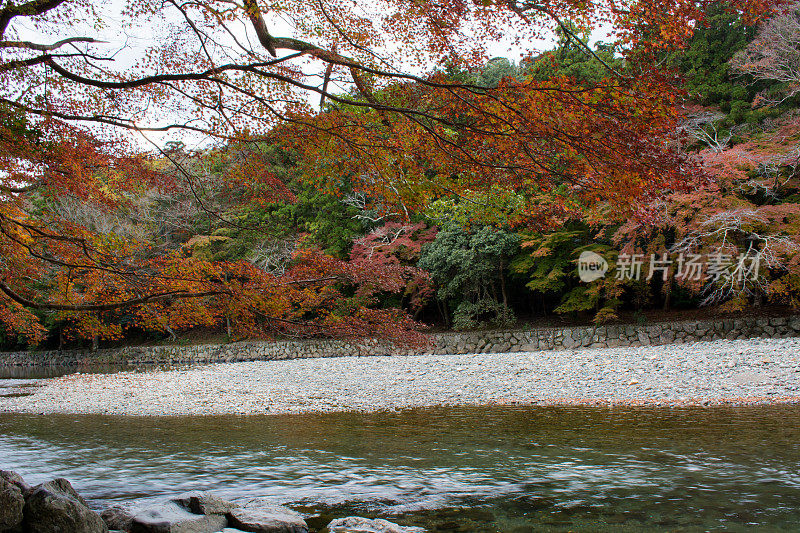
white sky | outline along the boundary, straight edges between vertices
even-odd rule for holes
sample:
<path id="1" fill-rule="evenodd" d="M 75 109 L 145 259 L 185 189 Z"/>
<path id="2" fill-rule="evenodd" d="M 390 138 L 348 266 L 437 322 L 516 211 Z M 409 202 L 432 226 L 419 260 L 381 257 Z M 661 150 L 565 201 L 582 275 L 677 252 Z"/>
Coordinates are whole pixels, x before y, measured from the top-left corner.
<path id="1" fill-rule="evenodd" d="M 168 21 L 163 24 L 154 23 L 145 25 L 132 32 L 121 25 L 121 12 L 125 4 L 124 0 L 114 0 L 95 5 L 95 9 L 101 10 L 104 21 L 108 21 L 108 26 L 99 30 L 76 24 L 64 31 L 64 26 L 59 24 L 60 30 L 57 36 L 43 34 L 35 29 L 31 21 L 21 18 L 14 19 L 11 26 L 19 38 L 36 42 L 45 43 L 71 36 L 89 36 L 101 39 L 107 43 L 92 45 L 98 52 L 114 56 L 112 69 L 119 71 L 130 68 L 141 56 L 143 51 L 152 44 L 162 40 L 170 29 Z M 523 55 L 534 49 L 539 51 L 552 49 L 555 43 L 555 33 L 550 38 L 526 42 L 520 46 L 513 44 L 513 34 L 503 41 L 487 44 L 489 58 L 498 57 L 505 57 L 517 63 Z M 192 135 L 180 136 L 174 132 L 161 134 L 149 133 L 147 138 L 161 146 L 169 140 L 181 140 L 191 147 L 197 147 L 207 142 L 207 137 Z M 271 34 L 279 36 L 289 36 L 308 39 L 305 35 L 296 35 L 293 26 L 283 19 L 273 16 L 267 21 Z M 242 34 L 254 42 L 257 41 L 248 22 L 242 24 Z M 608 31 L 602 28 L 593 33 L 591 41 L 606 40 Z M 311 92 L 308 96 L 310 102 L 314 105 L 319 101 L 319 95 Z M 147 142 L 141 139 L 142 144 L 147 145 Z"/>

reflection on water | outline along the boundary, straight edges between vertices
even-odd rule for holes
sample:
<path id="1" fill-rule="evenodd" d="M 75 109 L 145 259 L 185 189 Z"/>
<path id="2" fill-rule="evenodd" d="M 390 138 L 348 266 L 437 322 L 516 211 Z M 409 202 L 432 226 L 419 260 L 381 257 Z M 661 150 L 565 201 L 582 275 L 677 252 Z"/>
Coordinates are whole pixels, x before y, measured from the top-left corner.
<path id="1" fill-rule="evenodd" d="M 257 495 L 294 506 L 322 523 L 329 518 L 355 512 L 428 527 L 431 531 L 633 531 L 652 530 L 689 531 L 795 531 L 800 523 L 800 407 L 785 406 L 729 409 L 628 409 L 513 407 L 422 409 L 395 413 L 302 415 L 262 417 L 133 418 L 65 415 L 51 416 L 0 414 L 0 467 L 18 471 L 33 483 L 57 476 L 67 477 L 97 508 L 116 501 L 150 498 L 190 490 L 212 490 L 226 497 Z"/>

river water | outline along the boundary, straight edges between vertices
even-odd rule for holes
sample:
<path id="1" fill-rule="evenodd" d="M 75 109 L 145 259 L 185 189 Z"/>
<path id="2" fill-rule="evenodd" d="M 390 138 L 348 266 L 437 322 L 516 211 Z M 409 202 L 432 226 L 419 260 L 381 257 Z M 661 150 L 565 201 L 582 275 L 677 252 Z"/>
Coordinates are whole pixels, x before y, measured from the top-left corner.
<path id="1" fill-rule="evenodd" d="M 332 518 L 352 514 L 383 517 L 440 532 L 614 531 L 796 531 L 800 529 L 800 406 L 695 409 L 499 407 L 418 409 L 391 413 L 237 417 L 233 416 L 140 418 L 101 416 L 0 414 L 0 468 L 15 470 L 33 484 L 58 476 L 65 477 L 98 509 L 115 502 L 157 499 L 188 490 L 211 490 L 224 497 L 265 496 L 303 512 L 314 529 Z"/>

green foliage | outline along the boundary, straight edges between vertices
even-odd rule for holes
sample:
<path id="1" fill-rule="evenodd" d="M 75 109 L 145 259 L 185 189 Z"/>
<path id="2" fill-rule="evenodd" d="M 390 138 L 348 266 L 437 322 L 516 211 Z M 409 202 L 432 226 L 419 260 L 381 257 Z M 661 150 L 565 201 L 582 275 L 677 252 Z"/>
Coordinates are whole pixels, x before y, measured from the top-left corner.
<path id="1" fill-rule="evenodd" d="M 686 49 L 671 56 L 668 60 L 686 76 L 686 89 L 690 97 L 702 104 L 716 106 L 729 115 L 728 125 L 749 121 L 753 122 L 761 119 L 765 112 L 752 109 L 752 103 L 756 94 L 765 88 L 764 84 L 755 82 L 745 77 L 739 77 L 732 73 L 729 62 L 735 53 L 745 47 L 755 34 L 755 27 L 744 25 L 732 11 L 727 10 L 722 2 L 710 3 L 705 25 L 697 27 Z"/>
<path id="2" fill-rule="evenodd" d="M 476 82 L 477 85 L 488 88 L 494 88 L 498 87 L 502 79 L 506 77 L 514 78 L 518 76 L 519 72 L 518 68 L 508 59 L 499 57 L 491 59 L 482 70 L 478 76 Z"/>
<path id="3" fill-rule="evenodd" d="M 260 214 L 263 221 L 281 236 L 285 237 L 298 232 L 306 235 L 303 244 L 318 247 L 329 254 L 341 258 L 347 257 L 353 241 L 367 230 L 364 224 L 355 218 L 358 212 L 354 207 L 346 205 L 338 198 L 309 187 L 302 186 L 295 203 L 283 202 L 277 203 L 264 209 Z"/>
<path id="4" fill-rule="evenodd" d="M 559 230 L 548 233 L 527 234 L 522 244 L 522 251 L 512 260 L 511 271 L 527 280 L 526 287 L 533 293 L 548 297 L 556 297 L 559 304 L 553 309 L 557 313 L 574 315 L 591 311 L 596 312 L 595 319 L 599 322 L 606 321 L 614 317 L 622 302 L 618 297 L 621 291 L 620 284 L 612 277 L 618 253 L 606 239 L 598 239 L 586 224 L 576 221 L 572 221 Z M 589 284 L 580 282 L 577 273 L 577 260 L 581 253 L 586 251 L 598 253 L 609 262 L 609 273 L 606 278 Z"/>
<path id="5" fill-rule="evenodd" d="M 464 329 L 486 325 L 505 325 L 514 317 L 507 304 L 505 283 L 508 259 L 518 251 L 520 239 L 518 234 L 488 226 L 479 226 L 470 231 L 456 224 L 447 224 L 441 228 L 434 241 L 424 246 L 418 266 L 429 272 L 437 287 L 437 296 L 442 300 L 449 301 L 455 310 L 453 314 L 454 324 Z"/>
<path id="6" fill-rule="evenodd" d="M 467 190 L 457 197 L 442 197 L 430 203 L 425 212 L 425 216 L 435 224 L 454 224 L 463 228 L 468 229 L 475 225 L 487 225 L 497 227 L 508 227 L 517 223 L 523 216 L 527 203 L 525 197 L 521 194 L 495 184 L 488 192 L 475 192 Z"/>
<path id="7" fill-rule="evenodd" d="M 551 293 L 563 293 L 568 286 L 574 281 L 576 253 L 578 248 L 586 245 L 588 240 L 588 229 L 584 226 L 572 225 L 554 233 L 526 235 L 526 239 L 522 244 L 523 251 L 515 257 L 511 264 L 511 272 L 526 276 L 529 280 L 525 286 L 533 292 L 545 295 Z"/>
<path id="8" fill-rule="evenodd" d="M 587 85 L 598 84 L 611 75 L 607 65 L 618 71 L 622 70 L 624 66 L 620 60 L 615 57 L 614 47 L 599 42 L 595 44 L 593 51 L 606 65 L 597 60 L 588 50 L 589 32 L 581 29 L 570 23 L 566 23 L 572 37 L 560 28 L 556 30 L 558 41 L 556 48 L 552 51 L 542 55 L 522 68 L 523 74 L 539 81 L 545 81 L 554 77 L 567 77 Z M 583 45 L 576 42 L 576 38 L 581 41 Z"/>
<path id="9" fill-rule="evenodd" d="M 479 328 L 484 326 L 503 327 L 508 327 L 514 324 L 516 319 L 512 310 L 506 305 L 491 298 L 483 298 L 475 302 L 467 301 L 460 301 L 453 313 L 452 327 L 457 330 L 466 330 Z"/>
<path id="10" fill-rule="evenodd" d="M 204 213 L 197 221 L 194 230 L 194 235 L 209 235 L 202 243 L 204 256 L 209 259 L 234 261 L 247 257 L 255 246 L 266 239 L 277 241 L 299 239 L 302 246 L 318 248 L 330 255 L 343 259 L 347 257 L 354 240 L 364 234 L 369 228 L 366 224 L 357 219 L 358 209 L 345 204 L 339 197 L 324 191 L 298 177 L 295 154 L 279 144 L 252 143 L 244 147 L 233 147 L 211 154 L 210 171 L 224 175 L 238 159 L 256 153 L 260 164 L 259 171 L 286 185 L 294 198 L 278 198 L 269 203 L 251 203 L 243 210 L 225 213 L 226 218 L 236 220 L 236 227 L 232 227 Z M 340 193 L 348 192 L 348 185 L 342 181 Z"/>

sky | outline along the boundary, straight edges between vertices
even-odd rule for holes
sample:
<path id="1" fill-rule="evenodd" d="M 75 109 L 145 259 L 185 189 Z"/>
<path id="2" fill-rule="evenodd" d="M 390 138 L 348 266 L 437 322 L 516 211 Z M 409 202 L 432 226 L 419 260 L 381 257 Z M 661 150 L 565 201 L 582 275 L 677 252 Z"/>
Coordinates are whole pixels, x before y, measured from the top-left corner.
<path id="1" fill-rule="evenodd" d="M 170 28 L 170 22 L 178 22 L 183 26 L 183 20 L 165 20 L 161 23 L 145 24 L 132 30 L 124 27 L 121 23 L 125 2 L 120 0 L 93 4 L 108 25 L 100 29 L 77 23 L 69 26 L 60 23 L 58 35 L 47 35 L 36 29 L 29 20 L 18 18 L 11 23 L 19 38 L 36 42 L 47 43 L 67 37 L 80 36 L 91 36 L 107 42 L 90 45 L 91 48 L 104 55 L 113 57 L 113 62 L 102 63 L 113 71 L 123 71 L 134 66 L 147 48 L 172 37 L 166 33 L 174 30 Z M 547 38 L 515 44 L 511 35 L 501 42 L 486 43 L 489 58 L 504 57 L 516 62 L 529 50 L 550 50 L 555 42 L 555 33 Z M 313 40 L 304 35 L 298 35 L 291 23 L 281 17 L 272 15 L 266 19 L 272 35 L 289 36 Z M 151 133 L 134 141 L 140 145 L 151 148 L 151 143 L 161 146 L 176 137 L 174 133 L 155 134 Z M 208 136 L 191 134 L 180 139 L 190 147 L 199 147 L 209 142 Z M 242 22 L 240 38 L 258 42 L 249 23 Z M 324 67 L 320 61 L 309 65 L 313 74 L 321 74 Z M 593 34 L 593 40 L 604 38 L 608 32 L 602 28 Z M 319 102 L 319 95 L 311 92 L 307 97 L 314 106 Z M 392 56 L 391 45 L 383 53 Z M 348 87 L 339 86 L 339 91 L 344 92 Z M 413 74 L 420 74 L 412 69 L 407 70 Z M 170 119 L 165 114 L 161 119 Z"/>

